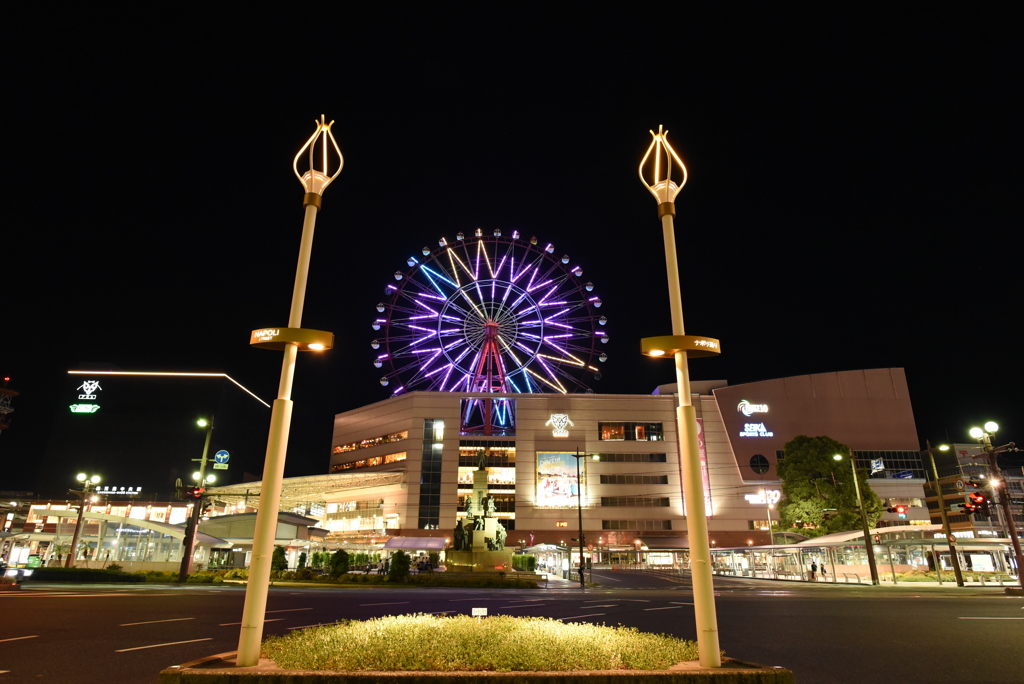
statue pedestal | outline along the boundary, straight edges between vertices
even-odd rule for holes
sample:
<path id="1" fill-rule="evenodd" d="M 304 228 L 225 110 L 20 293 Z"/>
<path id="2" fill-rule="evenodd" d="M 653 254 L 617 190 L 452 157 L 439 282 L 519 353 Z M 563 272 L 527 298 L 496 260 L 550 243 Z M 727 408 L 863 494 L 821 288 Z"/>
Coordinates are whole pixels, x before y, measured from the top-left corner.
<path id="1" fill-rule="evenodd" d="M 488 471 L 479 469 L 473 472 L 473 492 L 471 500 L 467 507 L 468 517 L 463 521 L 472 540 L 464 550 L 446 552 L 446 560 L 450 569 L 459 571 L 490 572 L 502 570 L 511 570 L 512 552 L 505 549 L 493 551 L 488 548 L 487 539 L 497 539 L 497 518 L 486 517 L 486 511 L 483 506 L 484 497 L 488 496 Z M 476 521 L 483 521 L 483 529 L 475 529 Z"/>

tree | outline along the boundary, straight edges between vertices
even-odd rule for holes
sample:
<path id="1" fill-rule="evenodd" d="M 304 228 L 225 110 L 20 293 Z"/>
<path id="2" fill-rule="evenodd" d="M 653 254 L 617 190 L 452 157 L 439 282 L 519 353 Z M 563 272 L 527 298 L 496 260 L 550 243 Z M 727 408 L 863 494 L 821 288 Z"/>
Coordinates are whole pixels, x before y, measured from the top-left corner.
<path id="1" fill-rule="evenodd" d="M 398 550 L 390 558 L 390 563 L 388 571 L 388 580 L 393 582 L 400 581 L 404 582 L 410 576 L 410 558 L 404 551 Z"/>
<path id="2" fill-rule="evenodd" d="M 287 561 L 284 547 L 278 545 L 274 547 L 271 562 L 271 571 L 283 571 L 287 569 Z"/>
<path id="3" fill-rule="evenodd" d="M 777 471 L 783 482 L 783 499 L 779 505 L 780 528 L 788 528 L 810 537 L 838 532 L 863 529 L 850 464 L 852 453 L 849 447 L 826 436 L 810 437 L 799 435 L 784 446 L 785 458 L 777 465 Z M 857 475 L 870 527 L 874 526 L 882 513 L 882 502 L 867 484 L 868 476 L 866 471 L 858 470 Z M 841 455 L 843 460 L 835 460 L 835 454 Z"/>
<path id="4" fill-rule="evenodd" d="M 307 555 L 305 552 L 301 552 L 298 558 L 297 565 L 298 569 L 302 569 L 306 567 Z"/>
<path id="5" fill-rule="evenodd" d="M 349 568 L 349 555 L 345 550 L 339 549 L 331 556 L 330 560 L 329 577 L 336 578 L 347 573 Z"/>

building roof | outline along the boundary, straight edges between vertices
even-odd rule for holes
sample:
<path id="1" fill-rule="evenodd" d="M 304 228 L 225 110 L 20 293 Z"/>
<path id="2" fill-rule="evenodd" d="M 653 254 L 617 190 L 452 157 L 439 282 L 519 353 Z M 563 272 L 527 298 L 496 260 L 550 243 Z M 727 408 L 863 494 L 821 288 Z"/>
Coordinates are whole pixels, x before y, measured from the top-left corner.
<path id="1" fill-rule="evenodd" d="M 340 473 L 291 478 L 285 478 L 282 483 L 281 498 L 279 510 L 294 510 L 301 507 L 307 510 L 314 504 L 323 504 L 329 499 L 335 499 L 340 495 L 362 489 L 387 485 L 402 484 L 405 480 L 405 471 Z M 258 508 L 262 482 L 258 481 L 207 488 L 207 494 L 228 502 L 245 500 L 251 507 Z"/>

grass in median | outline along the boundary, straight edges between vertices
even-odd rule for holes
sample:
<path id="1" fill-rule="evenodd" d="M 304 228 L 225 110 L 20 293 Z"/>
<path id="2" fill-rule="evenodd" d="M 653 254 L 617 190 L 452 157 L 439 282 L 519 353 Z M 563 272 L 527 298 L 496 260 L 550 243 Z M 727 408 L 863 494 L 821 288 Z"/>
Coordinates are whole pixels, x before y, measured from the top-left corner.
<path id="1" fill-rule="evenodd" d="M 442 617 L 418 614 L 386 617 L 365 621 L 347 621 L 336 624 L 299 630 L 285 636 L 268 638 L 263 645 L 262 656 L 271 659 L 284 669 L 360 671 L 568 671 L 591 670 L 660 670 L 682 661 L 697 660 L 697 643 L 663 635 L 642 633 L 633 628 L 601 626 L 584 623 L 564 623 L 554 619 L 495 616 L 480 620 L 467 616 Z"/>

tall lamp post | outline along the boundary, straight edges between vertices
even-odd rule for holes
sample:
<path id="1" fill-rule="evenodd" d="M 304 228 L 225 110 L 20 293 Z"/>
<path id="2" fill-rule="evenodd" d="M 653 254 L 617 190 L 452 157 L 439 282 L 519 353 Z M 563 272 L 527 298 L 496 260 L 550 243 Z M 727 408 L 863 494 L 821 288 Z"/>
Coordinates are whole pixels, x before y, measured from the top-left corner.
<path id="1" fill-rule="evenodd" d="M 293 171 L 305 190 L 303 201 L 304 219 L 288 324 L 288 328 L 265 328 L 252 331 L 250 342 L 251 346 L 284 351 L 278 396 L 273 403 L 247 589 L 245 598 L 236 664 L 240 667 L 257 665 L 259 659 L 272 560 L 293 402 L 291 396 L 297 351 L 322 351 L 333 347 L 334 337 L 330 332 L 300 328 L 316 217 L 322 205 L 322 194 L 341 172 L 344 160 L 331 129 L 334 122 L 326 123 L 322 115 L 314 132 L 293 159 Z M 309 170 L 301 175 L 298 169 L 298 162 L 308 150 Z M 329 174 L 329 162 L 332 148 L 338 160 L 337 170 Z"/>
<path id="2" fill-rule="evenodd" d="M 675 361 L 678 396 L 676 413 L 680 460 L 690 550 L 696 627 L 700 664 L 705 667 L 721 668 L 721 659 L 705 504 L 705 494 L 699 452 L 696 412 L 692 405 L 687 358 L 720 354 L 720 344 L 717 339 L 685 335 L 674 228 L 675 198 L 686 181 L 687 174 L 685 166 L 667 140 L 667 133 L 660 125 L 658 134 L 651 131 L 653 140 L 639 167 L 640 180 L 658 202 L 658 215 L 662 223 L 672 323 L 672 335 L 641 339 L 642 353 L 655 357 L 672 355 Z M 649 160 L 653 162 L 653 173 L 649 182 L 644 175 Z"/>
<path id="3" fill-rule="evenodd" d="M 865 547 L 873 586 L 874 585 L 879 585 L 880 581 L 875 560 L 873 546 L 873 541 L 870 534 L 870 529 L 856 471 L 855 460 L 851 451 L 849 458 L 851 465 L 851 470 L 857 498 L 863 528 Z M 845 458 L 840 454 L 835 454 L 833 457 L 837 462 Z"/>
<path id="4" fill-rule="evenodd" d="M 984 424 L 984 429 L 976 427 L 971 428 L 969 432 L 970 436 L 982 444 L 989 461 L 993 477 L 998 483 L 994 486 L 1001 489 L 999 496 L 1000 502 L 1007 525 L 1007 531 L 1014 549 L 1019 584 L 1024 588 L 1024 557 L 1016 530 L 1016 526 L 1011 510 L 1007 487 L 997 460 L 998 454 L 1005 451 L 1016 450 L 1014 442 L 1000 447 L 992 447 L 991 436 L 998 431 L 998 426 L 995 422 L 989 421 Z"/>
<path id="5" fill-rule="evenodd" d="M 77 544 L 79 539 L 84 517 L 84 510 L 87 502 L 90 486 L 94 489 L 101 479 L 98 475 L 87 476 L 85 473 L 79 473 L 76 478 L 82 485 L 82 490 L 69 490 L 69 494 L 73 494 L 80 497 L 81 501 L 70 550 L 65 565 L 66 568 L 74 567 L 74 561 L 77 550 Z M 93 496 L 91 500 L 95 501 L 97 497 Z"/>
<path id="6" fill-rule="evenodd" d="M 578 519 L 579 546 L 580 564 L 579 576 L 581 589 L 585 589 L 584 570 L 584 547 L 585 541 L 583 529 L 582 508 L 583 482 L 581 478 L 580 460 L 586 456 L 580 453 L 579 448 L 574 455 L 576 460 L 577 480 L 577 497 Z M 600 455 L 594 454 L 593 459 L 598 460 Z"/>
<path id="7" fill-rule="evenodd" d="M 947 542 L 949 546 L 951 562 L 954 571 L 957 587 L 965 587 L 957 551 L 948 516 L 932 447 L 926 439 L 926 452 L 929 456 L 937 497 L 937 502 L 944 531 L 947 537 Z M 946 445 L 941 445 L 937 448 L 941 451 L 947 451 L 950 447 Z M 942 572 L 941 567 L 936 567 L 937 574 Z"/>
<path id="8" fill-rule="evenodd" d="M 202 511 L 202 499 L 206 483 L 215 481 L 214 475 L 206 476 L 207 458 L 214 425 L 214 419 L 212 415 L 209 420 L 199 419 L 196 424 L 200 427 L 207 427 L 203 452 L 201 459 L 191 459 L 200 463 L 200 470 L 193 475 L 197 487 L 193 491 L 194 502 L 183 542 L 183 554 L 179 570 L 178 583 L 185 583 L 192 567 L 195 541 L 199 519 Z"/>

